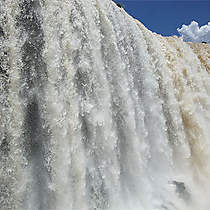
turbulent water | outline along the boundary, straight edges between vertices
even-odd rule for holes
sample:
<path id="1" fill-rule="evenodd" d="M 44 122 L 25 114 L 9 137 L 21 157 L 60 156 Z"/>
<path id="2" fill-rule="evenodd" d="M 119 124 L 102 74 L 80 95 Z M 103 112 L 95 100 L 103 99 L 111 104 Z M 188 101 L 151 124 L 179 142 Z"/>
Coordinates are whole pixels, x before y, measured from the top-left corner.
<path id="1" fill-rule="evenodd" d="M 210 102 L 209 51 L 205 51 L 205 59 L 199 50 L 176 37 L 164 38 L 149 31 L 141 23 L 136 21 L 111 0 L 0 0 L 0 179 L 0 210 L 210 210 Z"/>

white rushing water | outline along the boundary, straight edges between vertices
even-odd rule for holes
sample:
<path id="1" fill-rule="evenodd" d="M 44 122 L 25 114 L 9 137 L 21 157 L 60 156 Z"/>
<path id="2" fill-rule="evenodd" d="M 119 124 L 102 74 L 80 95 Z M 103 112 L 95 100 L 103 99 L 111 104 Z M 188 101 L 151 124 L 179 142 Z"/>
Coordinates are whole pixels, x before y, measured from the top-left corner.
<path id="1" fill-rule="evenodd" d="M 190 46 L 176 37 L 164 38 L 149 31 L 140 23 L 136 21 L 110 0 L 0 0 L 0 159 L 0 210 L 210 210 L 210 78 L 206 68 Z"/>

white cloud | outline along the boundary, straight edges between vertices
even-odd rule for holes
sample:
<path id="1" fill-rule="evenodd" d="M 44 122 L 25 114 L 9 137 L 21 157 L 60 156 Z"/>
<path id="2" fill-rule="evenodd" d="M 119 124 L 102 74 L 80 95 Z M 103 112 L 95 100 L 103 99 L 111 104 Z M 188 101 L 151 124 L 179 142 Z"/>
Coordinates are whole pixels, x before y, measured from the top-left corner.
<path id="1" fill-rule="evenodd" d="M 210 22 L 206 25 L 199 27 L 198 23 L 194 21 L 192 21 L 189 26 L 185 25 L 182 25 L 182 28 L 179 29 L 179 27 L 177 30 L 183 38 L 184 41 L 193 42 L 205 42 L 210 43 Z"/>

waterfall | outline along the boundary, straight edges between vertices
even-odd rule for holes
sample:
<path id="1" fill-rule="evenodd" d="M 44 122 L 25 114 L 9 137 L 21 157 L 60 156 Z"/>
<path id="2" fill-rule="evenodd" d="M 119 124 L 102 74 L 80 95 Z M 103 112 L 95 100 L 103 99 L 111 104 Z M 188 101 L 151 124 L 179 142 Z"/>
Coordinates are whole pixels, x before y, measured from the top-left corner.
<path id="1" fill-rule="evenodd" d="M 0 0 L 0 179 L 0 210 L 209 210 L 210 180 L 210 67 L 209 59 L 210 45 L 187 43 L 176 37 L 163 37 L 150 31 L 110 0 Z"/>

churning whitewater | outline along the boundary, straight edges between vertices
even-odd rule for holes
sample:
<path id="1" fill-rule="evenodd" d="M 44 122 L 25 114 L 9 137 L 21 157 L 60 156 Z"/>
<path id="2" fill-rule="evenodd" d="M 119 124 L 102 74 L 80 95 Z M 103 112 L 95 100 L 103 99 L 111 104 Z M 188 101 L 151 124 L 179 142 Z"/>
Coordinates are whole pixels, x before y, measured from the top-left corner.
<path id="1" fill-rule="evenodd" d="M 210 210 L 210 101 L 210 47 L 206 44 L 189 44 L 176 37 L 164 38 L 149 31 L 139 22 L 135 20 L 110 0 L 0 0 L 0 179 L 0 210 Z"/>

